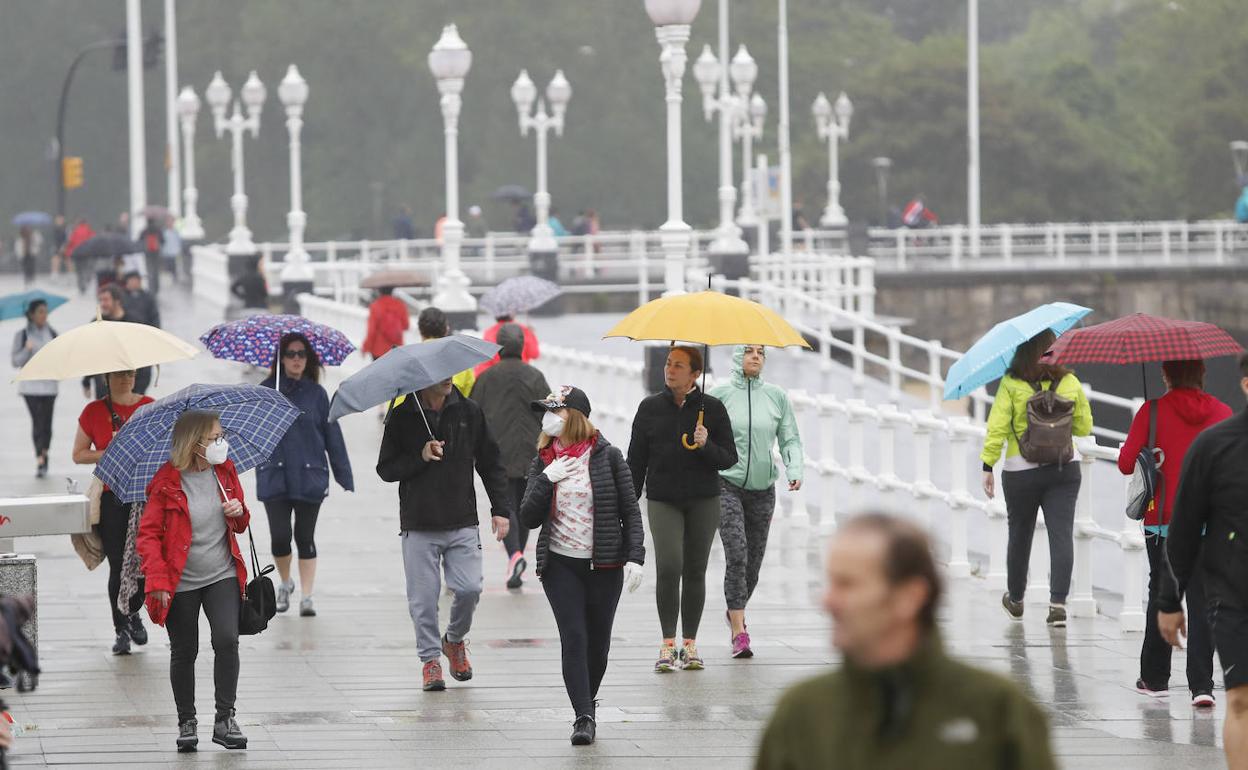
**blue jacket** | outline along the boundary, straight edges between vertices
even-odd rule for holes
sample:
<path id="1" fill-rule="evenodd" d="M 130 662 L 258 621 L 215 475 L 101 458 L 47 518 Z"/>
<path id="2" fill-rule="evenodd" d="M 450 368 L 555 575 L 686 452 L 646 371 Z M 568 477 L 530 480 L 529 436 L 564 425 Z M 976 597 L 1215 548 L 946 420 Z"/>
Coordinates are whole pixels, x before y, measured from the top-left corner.
<path id="1" fill-rule="evenodd" d="M 336 480 L 344 490 L 353 491 L 353 478 L 349 459 L 340 427 L 328 421 L 329 399 L 324 388 L 310 380 L 282 378 L 280 391 L 302 412 L 267 461 L 257 466 L 257 498 L 262 501 L 286 499 L 320 503 L 328 494 L 330 466 Z M 271 375 L 260 385 L 271 388 L 275 385 Z"/>

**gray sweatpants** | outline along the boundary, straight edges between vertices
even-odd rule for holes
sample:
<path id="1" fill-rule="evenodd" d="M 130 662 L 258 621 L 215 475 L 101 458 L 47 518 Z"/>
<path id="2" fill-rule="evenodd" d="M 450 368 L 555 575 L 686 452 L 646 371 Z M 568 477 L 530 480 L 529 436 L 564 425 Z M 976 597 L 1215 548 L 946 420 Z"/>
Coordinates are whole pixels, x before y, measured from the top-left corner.
<path id="1" fill-rule="evenodd" d="M 721 517 L 719 530 L 725 554 L 724 592 L 728 610 L 743 610 L 756 587 L 762 562 L 765 554 L 768 536 L 776 501 L 774 485 L 763 490 L 746 490 L 721 478 Z"/>
<path id="2" fill-rule="evenodd" d="M 1002 472 L 1002 484 L 1007 510 L 1008 533 L 1007 556 L 1007 584 L 1011 600 L 1022 601 L 1027 581 L 1032 542 L 1039 509 L 1043 509 L 1050 550 L 1050 602 L 1064 605 L 1070 587 L 1073 565 L 1073 522 L 1081 479 L 1081 469 L 1078 461 L 1060 465 L 1047 465 L 1027 470 Z"/>
<path id="3" fill-rule="evenodd" d="M 441 635 L 439 631 L 439 600 L 441 589 L 441 573 L 445 574 L 446 583 L 453 595 L 446 637 L 451 642 L 461 642 L 469 631 L 483 585 L 482 551 L 478 528 L 474 526 L 446 531 L 403 531 L 401 535 L 408 604 L 417 639 L 419 657 L 422 663 L 438 659 L 441 654 Z"/>

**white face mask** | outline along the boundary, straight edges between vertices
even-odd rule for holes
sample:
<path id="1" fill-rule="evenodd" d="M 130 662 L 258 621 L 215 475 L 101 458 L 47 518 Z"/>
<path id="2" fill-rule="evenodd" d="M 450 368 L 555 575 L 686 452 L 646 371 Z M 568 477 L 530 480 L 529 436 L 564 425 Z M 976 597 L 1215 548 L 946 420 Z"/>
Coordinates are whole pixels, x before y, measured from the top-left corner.
<path id="1" fill-rule="evenodd" d="M 557 437 L 561 434 L 564 427 L 564 419 L 553 412 L 546 411 L 542 419 L 542 431 L 547 435 L 553 437 Z"/>
<path id="2" fill-rule="evenodd" d="M 225 461 L 228 457 L 229 443 L 223 436 L 222 438 L 207 443 L 204 453 L 204 459 L 211 465 L 219 465 Z"/>

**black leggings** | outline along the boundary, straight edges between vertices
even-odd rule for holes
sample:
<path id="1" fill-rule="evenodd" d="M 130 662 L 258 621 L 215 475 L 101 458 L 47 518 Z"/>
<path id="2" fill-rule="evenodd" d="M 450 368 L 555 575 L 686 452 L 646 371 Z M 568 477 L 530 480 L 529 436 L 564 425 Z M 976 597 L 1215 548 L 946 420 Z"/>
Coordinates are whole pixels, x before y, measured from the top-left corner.
<path id="1" fill-rule="evenodd" d="M 136 613 L 142 606 L 144 598 L 143 582 L 140 577 L 139 589 L 131 599 L 128 615 L 118 611 L 118 599 L 120 591 L 121 577 L 129 520 L 129 506 L 118 499 L 110 490 L 102 493 L 100 504 L 100 520 L 95 530 L 102 540 L 102 547 L 109 566 L 108 589 L 109 604 L 113 620 L 114 630 L 118 632 L 128 627 L 129 615 Z"/>
<path id="2" fill-rule="evenodd" d="M 314 539 L 316 523 L 321 503 L 293 500 L 273 500 L 264 502 L 270 529 L 272 554 L 276 557 L 290 556 L 292 552 L 291 546 L 292 532 L 292 512 L 294 519 L 293 535 L 300 559 L 315 559 L 317 555 Z"/>
<path id="3" fill-rule="evenodd" d="M 663 639 L 675 638 L 678 618 L 685 638 L 696 639 L 705 603 L 705 579 L 710 554 L 721 515 L 719 496 L 688 500 L 676 503 L 647 500 L 657 575 L 656 600 Z"/>
<path id="4" fill-rule="evenodd" d="M 518 552 L 522 554 L 526 547 L 530 530 L 519 522 L 518 515 L 527 486 L 527 478 L 507 478 L 508 488 L 511 494 L 513 505 L 508 533 L 504 539 L 504 544 L 509 557 Z"/>
<path id="5" fill-rule="evenodd" d="M 56 395 L 25 395 L 24 397 L 32 422 L 32 438 L 36 455 L 41 456 L 48 451 L 51 442 L 53 413 Z"/>
<path id="6" fill-rule="evenodd" d="M 548 551 L 541 580 L 559 630 L 562 649 L 562 671 L 566 689 L 576 716 L 595 715 L 594 700 L 607 667 L 613 623 L 623 584 L 623 569 L 591 569 L 590 560 L 571 558 Z"/>
<path id="7" fill-rule="evenodd" d="M 195 664 L 199 649 L 199 616 L 201 606 L 208 619 L 214 656 L 215 716 L 217 722 L 233 714 L 240 668 L 238 646 L 241 595 L 237 577 L 230 577 L 201 588 L 176 593 L 169 608 L 166 623 L 171 649 L 170 677 L 179 723 L 195 717 Z"/>

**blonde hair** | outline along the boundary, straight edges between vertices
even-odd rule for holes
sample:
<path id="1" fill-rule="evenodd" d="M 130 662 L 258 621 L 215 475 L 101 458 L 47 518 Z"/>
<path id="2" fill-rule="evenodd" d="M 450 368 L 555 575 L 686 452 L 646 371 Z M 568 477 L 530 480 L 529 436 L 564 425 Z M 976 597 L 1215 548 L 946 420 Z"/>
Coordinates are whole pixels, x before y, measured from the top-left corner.
<path id="1" fill-rule="evenodd" d="M 177 470 L 183 471 L 193 467 L 199 442 L 207 437 L 219 422 L 219 417 L 215 412 L 191 410 L 182 414 L 178 419 L 173 429 L 170 462 Z"/>
<path id="2" fill-rule="evenodd" d="M 597 430 L 588 417 L 575 408 L 565 408 L 564 429 L 559 437 L 564 445 L 575 444 L 588 439 L 595 435 Z M 538 439 L 537 447 L 539 451 L 547 447 L 555 439 L 544 432 L 540 432 Z"/>

